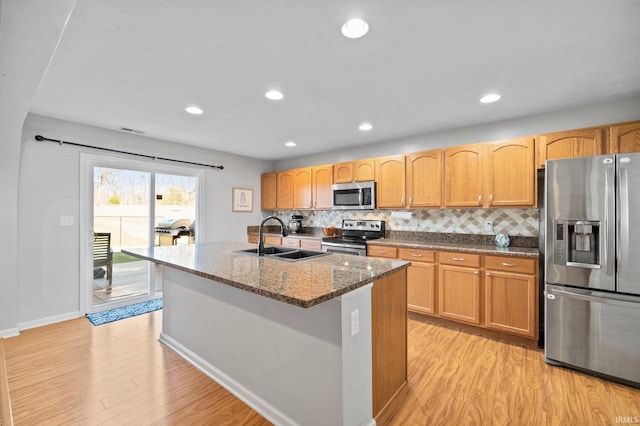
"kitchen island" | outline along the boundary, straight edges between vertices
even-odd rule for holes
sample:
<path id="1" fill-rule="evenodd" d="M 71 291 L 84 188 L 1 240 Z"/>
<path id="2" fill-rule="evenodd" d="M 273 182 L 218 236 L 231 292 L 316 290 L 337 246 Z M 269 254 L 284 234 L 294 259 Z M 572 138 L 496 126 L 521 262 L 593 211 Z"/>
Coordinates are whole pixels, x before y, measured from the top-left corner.
<path id="1" fill-rule="evenodd" d="M 125 250 L 130 254 L 163 265 L 163 327 L 160 340 L 275 424 L 334 425 L 375 424 L 374 418 L 406 383 L 406 270 L 409 262 L 334 254 L 294 262 L 234 252 L 256 246 L 243 243 L 215 243 Z"/>

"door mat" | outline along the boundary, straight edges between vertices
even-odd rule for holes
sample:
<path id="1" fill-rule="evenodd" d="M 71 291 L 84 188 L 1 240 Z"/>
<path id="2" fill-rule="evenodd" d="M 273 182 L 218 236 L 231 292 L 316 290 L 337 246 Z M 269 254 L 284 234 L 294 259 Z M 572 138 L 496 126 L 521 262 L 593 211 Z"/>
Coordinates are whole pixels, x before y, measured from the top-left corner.
<path id="1" fill-rule="evenodd" d="M 158 298 L 153 300 L 126 306 L 91 314 L 87 315 L 87 317 L 92 324 L 96 326 L 143 314 L 162 309 L 162 298 Z"/>

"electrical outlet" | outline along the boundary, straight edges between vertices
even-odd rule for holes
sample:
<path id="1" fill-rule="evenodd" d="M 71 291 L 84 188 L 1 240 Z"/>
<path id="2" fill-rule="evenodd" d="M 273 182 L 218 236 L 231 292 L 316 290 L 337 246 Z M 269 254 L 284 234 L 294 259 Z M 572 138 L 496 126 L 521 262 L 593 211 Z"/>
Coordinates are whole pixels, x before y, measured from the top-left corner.
<path id="1" fill-rule="evenodd" d="M 356 310 L 351 312 L 351 336 L 352 336 L 356 335 L 359 331 L 359 311 L 357 308 Z"/>
<path id="2" fill-rule="evenodd" d="M 493 222 L 491 221 L 486 221 L 485 224 L 485 231 L 489 232 L 493 232 L 494 230 Z"/>

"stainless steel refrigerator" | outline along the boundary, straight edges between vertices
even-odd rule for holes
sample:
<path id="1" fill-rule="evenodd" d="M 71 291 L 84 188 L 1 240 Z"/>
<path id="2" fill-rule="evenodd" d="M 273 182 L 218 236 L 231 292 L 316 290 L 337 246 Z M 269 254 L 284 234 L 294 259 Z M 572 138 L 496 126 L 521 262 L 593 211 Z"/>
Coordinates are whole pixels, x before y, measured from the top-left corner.
<path id="1" fill-rule="evenodd" d="M 546 219 L 545 240 L 545 359 L 548 363 L 570 367 L 640 387 L 640 153 L 633 153 L 546 161 L 545 194 Z"/>

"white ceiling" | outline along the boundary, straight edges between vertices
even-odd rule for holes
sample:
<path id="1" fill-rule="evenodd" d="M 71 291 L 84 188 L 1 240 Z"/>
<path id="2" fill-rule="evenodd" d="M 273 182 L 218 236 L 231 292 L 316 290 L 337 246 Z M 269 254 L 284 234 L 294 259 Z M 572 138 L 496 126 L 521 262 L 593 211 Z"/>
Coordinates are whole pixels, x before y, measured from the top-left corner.
<path id="1" fill-rule="evenodd" d="M 640 0 L 438 1 L 416 0 L 244 0 L 240 1 L 206 0 L 78 0 L 31 110 L 35 113 L 112 129 L 124 127 L 139 130 L 150 136 L 262 159 L 281 159 L 436 131 L 551 111 L 640 93 Z M 347 39 L 340 34 L 342 23 L 356 15 L 369 21 L 370 32 L 362 39 Z M 496 90 L 504 97 L 496 104 L 479 104 L 479 97 Z M 263 97 L 269 88 L 281 88 L 286 98 L 276 103 Z M 183 108 L 194 103 L 206 111 L 200 117 L 187 114 Z M 373 130 L 361 133 L 357 126 L 364 121 L 372 122 Z M 289 139 L 299 144 L 294 149 L 283 146 Z"/>

